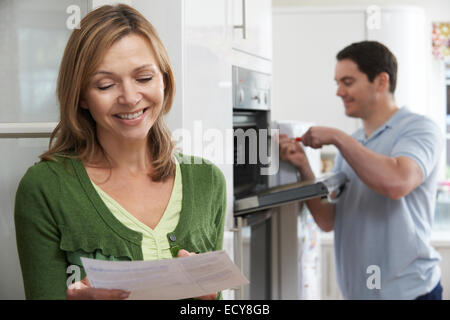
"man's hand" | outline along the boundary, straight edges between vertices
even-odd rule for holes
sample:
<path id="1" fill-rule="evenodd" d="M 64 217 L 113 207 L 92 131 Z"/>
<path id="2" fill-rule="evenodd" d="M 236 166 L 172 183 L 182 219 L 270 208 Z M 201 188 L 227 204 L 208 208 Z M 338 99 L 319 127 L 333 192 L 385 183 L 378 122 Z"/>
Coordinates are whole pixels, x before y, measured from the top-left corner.
<path id="1" fill-rule="evenodd" d="M 108 289 L 94 288 L 91 287 L 86 276 L 83 280 L 74 283 L 70 285 L 66 291 L 66 296 L 67 300 L 122 300 L 128 298 L 130 292 L 119 290 Z"/>
<path id="2" fill-rule="evenodd" d="M 320 148 L 324 145 L 336 144 L 336 138 L 341 132 L 340 130 L 332 128 L 326 127 L 311 127 L 301 138 L 302 143 L 306 146 L 311 147 L 315 149 Z"/>
<path id="3" fill-rule="evenodd" d="M 282 134 L 279 136 L 279 140 L 280 156 L 281 160 L 285 161 L 290 163 L 298 169 L 304 167 L 308 162 L 304 149 L 301 146 L 294 138 L 289 138 L 286 134 Z"/>
<path id="4" fill-rule="evenodd" d="M 195 299 L 202 300 L 215 300 L 217 296 L 217 293 L 210 293 L 212 294 L 203 295 L 205 296 L 198 297 Z M 195 253 L 191 253 L 186 250 L 182 249 L 178 251 L 178 257 L 184 257 L 188 256 L 195 255 Z"/>

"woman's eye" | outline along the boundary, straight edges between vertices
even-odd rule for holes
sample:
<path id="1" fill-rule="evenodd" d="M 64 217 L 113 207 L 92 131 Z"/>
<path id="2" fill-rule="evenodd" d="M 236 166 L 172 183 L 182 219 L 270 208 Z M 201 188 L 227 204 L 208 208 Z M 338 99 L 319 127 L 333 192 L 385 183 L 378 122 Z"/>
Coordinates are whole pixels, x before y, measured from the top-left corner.
<path id="1" fill-rule="evenodd" d="M 113 84 L 109 84 L 111 85 L 99 86 L 98 85 L 98 89 L 103 91 L 108 89 L 109 88 L 113 86 Z"/>
<path id="2" fill-rule="evenodd" d="M 153 77 L 147 77 L 143 78 L 140 78 L 136 80 L 141 83 L 145 83 L 151 80 L 152 80 Z"/>

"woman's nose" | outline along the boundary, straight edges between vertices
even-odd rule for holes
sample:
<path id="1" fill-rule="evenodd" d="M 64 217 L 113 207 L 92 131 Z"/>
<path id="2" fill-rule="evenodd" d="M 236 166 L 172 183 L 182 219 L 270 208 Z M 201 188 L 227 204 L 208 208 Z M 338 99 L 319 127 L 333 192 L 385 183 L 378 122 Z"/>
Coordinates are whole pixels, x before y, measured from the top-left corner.
<path id="1" fill-rule="evenodd" d="M 137 86 L 130 83 L 123 83 L 122 86 L 122 91 L 118 99 L 119 104 L 123 104 L 128 105 L 132 107 L 136 106 L 140 101 L 142 97 L 141 93 L 139 93 Z"/>

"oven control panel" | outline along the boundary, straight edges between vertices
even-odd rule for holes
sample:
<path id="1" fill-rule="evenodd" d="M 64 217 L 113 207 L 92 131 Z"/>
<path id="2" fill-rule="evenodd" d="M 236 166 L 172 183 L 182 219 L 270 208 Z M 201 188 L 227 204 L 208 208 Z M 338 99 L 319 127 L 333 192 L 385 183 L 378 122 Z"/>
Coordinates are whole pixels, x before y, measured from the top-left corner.
<path id="1" fill-rule="evenodd" d="M 270 110 L 271 104 L 271 75 L 242 68 L 233 65 L 232 71 L 233 83 L 233 109 Z"/>

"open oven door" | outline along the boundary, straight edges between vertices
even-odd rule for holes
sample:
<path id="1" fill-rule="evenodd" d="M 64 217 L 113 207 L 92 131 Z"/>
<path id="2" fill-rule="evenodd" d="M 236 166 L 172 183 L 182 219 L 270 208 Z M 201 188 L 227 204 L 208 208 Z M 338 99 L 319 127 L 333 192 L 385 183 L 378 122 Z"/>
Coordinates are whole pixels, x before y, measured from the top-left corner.
<path id="1" fill-rule="evenodd" d="M 248 195 L 242 198 L 234 200 L 234 217 L 246 215 L 293 202 L 306 200 L 314 198 L 321 198 L 326 199 L 330 202 L 335 202 L 345 187 L 347 180 L 346 176 L 343 172 L 326 174 L 313 181 L 304 181 L 296 183 L 269 188 L 258 193 Z"/>

